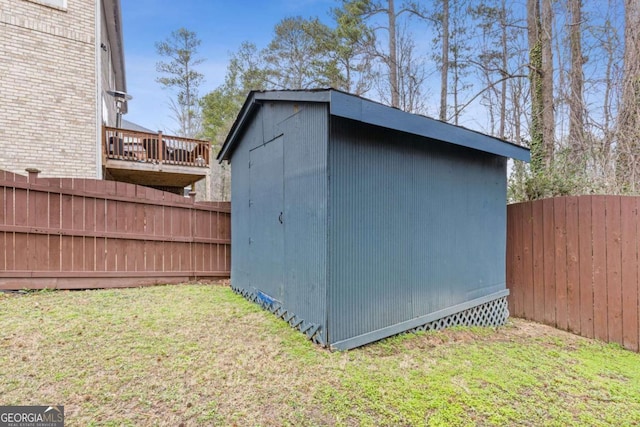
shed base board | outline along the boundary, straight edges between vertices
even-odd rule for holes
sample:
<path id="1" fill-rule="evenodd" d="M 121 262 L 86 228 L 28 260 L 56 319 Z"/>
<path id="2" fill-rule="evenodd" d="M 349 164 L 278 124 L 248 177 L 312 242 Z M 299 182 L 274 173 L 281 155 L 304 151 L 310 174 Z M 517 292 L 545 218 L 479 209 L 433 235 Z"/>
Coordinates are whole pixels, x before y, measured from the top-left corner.
<path id="1" fill-rule="evenodd" d="M 504 324 L 509 315 L 507 303 L 508 289 L 454 306 L 414 319 L 343 340 L 330 344 L 332 349 L 347 350 L 377 341 L 400 333 L 442 329 L 447 327 L 458 326 L 500 326 Z"/>

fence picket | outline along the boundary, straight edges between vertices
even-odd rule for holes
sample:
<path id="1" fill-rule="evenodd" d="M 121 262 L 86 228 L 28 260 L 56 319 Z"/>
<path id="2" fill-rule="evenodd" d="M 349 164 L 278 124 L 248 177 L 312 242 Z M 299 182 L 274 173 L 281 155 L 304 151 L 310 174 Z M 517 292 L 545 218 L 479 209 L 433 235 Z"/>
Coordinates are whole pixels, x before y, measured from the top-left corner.
<path id="1" fill-rule="evenodd" d="M 620 210 L 621 214 L 621 286 L 622 304 L 621 308 L 622 312 L 622 346 L 638 352 L 638 281 L 637 220 L 638 222 L 636 203 L 637 199 L 630 197 L 622 197 Z"/>

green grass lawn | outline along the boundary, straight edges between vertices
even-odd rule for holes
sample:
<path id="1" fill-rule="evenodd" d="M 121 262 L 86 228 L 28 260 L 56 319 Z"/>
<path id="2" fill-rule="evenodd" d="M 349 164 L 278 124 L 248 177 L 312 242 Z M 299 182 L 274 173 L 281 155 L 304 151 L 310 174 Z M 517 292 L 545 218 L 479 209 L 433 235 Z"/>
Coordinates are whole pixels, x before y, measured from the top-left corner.
<path id="1" fill-rule="evenodd" d="M 585 339 L 540 325 L 515 319 L 499 329 L 457 328 L 442 332 L 403 335 L 340 354 L 317 347 L 280 320 L 222 286 L 184 285 L 135 289 L 37 293 L 15 296 L 0 293 L 0 405 L 65 404 L 66 425 L 92 426 L 303 425 L 483 425 L 583 425 L 640 425 L 640 356 L 615 346 Z"/>

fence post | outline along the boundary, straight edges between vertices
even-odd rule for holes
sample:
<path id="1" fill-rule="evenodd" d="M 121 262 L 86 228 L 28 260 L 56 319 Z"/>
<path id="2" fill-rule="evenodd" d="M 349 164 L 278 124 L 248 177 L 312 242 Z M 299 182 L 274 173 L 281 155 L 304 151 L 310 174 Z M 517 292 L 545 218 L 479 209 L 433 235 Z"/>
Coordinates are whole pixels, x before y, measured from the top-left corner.
<path id="1" fill-rule="evenodd" d="M 38 175 L 41 171 L 39 169 L 35 168 L 26 168 L 25 171 L 28 172 L 28 182 L 31 184 L 35 184 L 37 181 Z"/>

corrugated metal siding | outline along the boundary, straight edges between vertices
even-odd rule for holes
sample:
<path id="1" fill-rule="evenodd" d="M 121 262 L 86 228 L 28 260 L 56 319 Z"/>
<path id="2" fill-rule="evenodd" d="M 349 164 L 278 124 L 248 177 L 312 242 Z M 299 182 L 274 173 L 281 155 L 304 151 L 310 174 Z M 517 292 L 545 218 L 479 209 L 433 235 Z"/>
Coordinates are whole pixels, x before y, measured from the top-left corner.
<path id="1" fill-rule="evenodd" d="M 338 118 L 332 118 L 330 154 L 329 247 L 329 342 L 334 342 L 370 332 L 505 289 L 505 219 L 506 159 L 489 154 L 436 142 L 426 144 L 416 137 Z"/>
<path id="2" fill-rule="evenodd" d="M 327 205 L 327 177 L 326 173 L 327 159 L 328 123 L 327 105 L 323 104 L 302 104 L 298 113 L 280 124 L 284 134 L 285 154 L 284 158 L 285 206 L 284 222 L 285 228 L 285 300 L 289 309 L 305 320 L 323 325 L 323 336 L 326 341 L 326 301 Z"/>
<path id="3" fill-rule="evenodd" d="M 248 125 L 243 137 L 243 141 L 234 152 L 231 162 L 231 231 L 232 235 L 231 256 L 231 286 L 237 290 L 250 289 L 250 274 L 251 270 L 249 261 L 250 215 L 249 209 L 250 191 L 249 158 L 250 148 L 262 143 L 262 122 L 255 120 Z"/>
<path id="4" fill-rule="evenodd" d="M 281 136 L 251 150 L 249 173 L 250 177 L 249 204 L 249 246 L 250 282 L 253 287 L 280 301 L 284 293 L 284 264 L 282 260 L 284 253 L 284 225 L 282 221 L 284 206 L 283 155 L 283 137 Z"/>
<path id="5" fill-rule="evenodd" d="M 283 308 L 308 322 L 324 325 L 326 318 L 326 261 L 327 221 L 326 216 L 327 182 L 326 172 L 327 156 L 328 118 L 327 104 L 269 102 L 260 107 L 233 154 L 232 163 L 232 285 L 235 289 L 253 292 L 257 289 L 280 301 Z M 275 150 L 281 144 L 282 161 L 280 171 L 275 171 Z M 281 225 L 277 213 L 280 208 L 283 212 Z M 279 184 L 283 194 L 273 191 Z M 250 241 L 260 242 L 252 247 Z M 323 334 L 326 340 L 326 332 L 323 326 Z M 267 163 L 265 156 L 271 159 Z"/>

